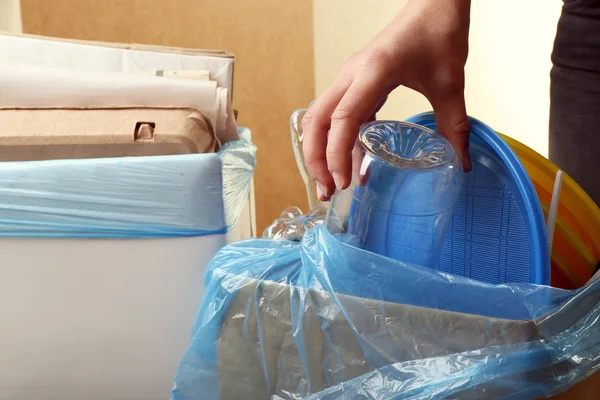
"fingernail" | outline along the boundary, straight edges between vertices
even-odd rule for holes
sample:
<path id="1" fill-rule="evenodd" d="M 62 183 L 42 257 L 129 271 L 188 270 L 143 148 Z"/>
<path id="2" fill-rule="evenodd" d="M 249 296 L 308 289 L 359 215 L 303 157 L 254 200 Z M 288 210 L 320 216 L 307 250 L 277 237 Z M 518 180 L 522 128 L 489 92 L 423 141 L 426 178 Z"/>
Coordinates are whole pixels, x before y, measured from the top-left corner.
<path id="1" fill-rule="evenodd" d="M 319 198 L 319 200 L 324 201 L 328 201 L 330 198 L 330 196 L 329 192 L 326 188 L 326 187 L 317 182 L 317 194 Z"/>
<path id="2" fill-rule="evenodd" d="M 463 168 L 464 172 L 470 172 L 472 168 L 472 165 L 471 160 L 469 156 L 468 149 L 466 153 L 463 157 L 464 157 Z"/>
<path id="3" fill-rule="evenodd" d="M 338 174 L 334 172 L 332 174 L 336 187 L 338 190 L 342 190 L 343 181 L 341 176 Z"/>
<path id="4" fill-rule="evenodd" d="M 325 199 L 325 197 L 321 188 L 319 184 L 318 183 L 316 188 L 317 194 L 317 196 L 320 201 L 324 201 Z"/>

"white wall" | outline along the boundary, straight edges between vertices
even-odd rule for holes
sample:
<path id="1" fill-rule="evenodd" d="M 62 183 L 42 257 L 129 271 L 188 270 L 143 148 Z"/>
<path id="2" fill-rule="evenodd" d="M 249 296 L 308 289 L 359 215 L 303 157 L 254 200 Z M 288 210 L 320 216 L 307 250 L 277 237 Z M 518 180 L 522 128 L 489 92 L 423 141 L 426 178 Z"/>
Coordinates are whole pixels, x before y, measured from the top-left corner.
<path id="1" fill-rule="evenodd" d="M 546 156 L 548 152 L 549 74 L 551 65 L 550 56 L 562 0 L 473 0 L 472 4 L 469 60 L 467 64 L 466 98 L 468 113 L 496 129 L 526 144 Z M 322 93 L 333 80 L 346 57 L 363 46 L 366 42 L 394 17 L 407 1 L 395 0 L 314 0 L 315 72 L 317 94 Z M 406 89 L 400 89 L 393 93 L 379 115 L 380 118 L 401 119 L 432 108 L 421 95 Z"/>
<path id="2" fill-rule="evenodd" d="M 20 7 L 20 0 L 0 0 L 0 31 L 17 32 L 21 32 L 22 30 Z"/>

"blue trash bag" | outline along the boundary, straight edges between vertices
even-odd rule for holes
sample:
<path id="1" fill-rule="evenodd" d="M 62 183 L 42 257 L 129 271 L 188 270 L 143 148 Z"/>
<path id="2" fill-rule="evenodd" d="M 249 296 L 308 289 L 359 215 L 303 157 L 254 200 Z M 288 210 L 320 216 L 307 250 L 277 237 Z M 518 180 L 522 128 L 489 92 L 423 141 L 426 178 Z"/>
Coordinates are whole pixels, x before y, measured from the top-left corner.
<path id="1" fill-rule="evenodd" d="M 226 144 L 216 153 L 139 157 L 56 160 L 0 163 L 0 237 L 59 238 L 162 238 L 224 234 L 237 222 L 249 192 L 254 169 L 256 148 L 252 143 L 249 130 L 239 128 L 240 139 Z"/>
<path id="2" fill-rule="evenodd" d="M 402 263 L 350 246 L 332 235 L 321 225 L 306 232 L 301 242 L 254 239 L 228 245 L 215 256 L 205 275 L 206 294 L 193 327 L 192 341 L 177 370 L 171 396 L 172 400 L 261 399 L 431 399 L 450 398 L 471 399 L 494 398 L 525 399 L 548 397 L 569 388 L 600 369 L 600 279 L 575 292 L 531 284 L 491 285 L 425 268 Z"/>

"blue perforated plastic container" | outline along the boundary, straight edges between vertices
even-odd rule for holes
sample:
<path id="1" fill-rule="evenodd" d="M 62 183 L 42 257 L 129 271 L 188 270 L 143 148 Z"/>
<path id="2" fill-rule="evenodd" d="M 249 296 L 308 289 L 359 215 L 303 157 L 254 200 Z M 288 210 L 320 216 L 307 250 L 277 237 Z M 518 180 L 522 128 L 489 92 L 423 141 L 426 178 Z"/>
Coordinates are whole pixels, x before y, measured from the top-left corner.
<path id="1" fill-rule="evenodd" d="M 492 128 L 471 117 L 470 152 L 473 166 L 472 171 L 466 174 L 464 186 L 455 209 L 453 218 L 445 241 L 439 266 L 440 270 L 490 283 L 524 283 L 549 284 L 550 278 L 549 248 L 546 227 L 541 207 L 532 182 L 522 164 L 507 143 Z M 433 113 L 425 113 L 411 117 L 407 121 L 436 130 Z"/>

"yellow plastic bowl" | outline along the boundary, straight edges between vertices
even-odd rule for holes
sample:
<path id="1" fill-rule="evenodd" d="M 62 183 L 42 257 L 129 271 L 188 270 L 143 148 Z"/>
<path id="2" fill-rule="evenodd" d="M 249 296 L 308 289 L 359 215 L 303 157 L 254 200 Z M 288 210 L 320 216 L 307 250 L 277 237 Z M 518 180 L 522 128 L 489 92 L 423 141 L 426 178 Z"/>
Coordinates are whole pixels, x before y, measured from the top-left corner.
<path id="1" fill-rule="evenodd" d="M 552 282 L 553 286 L 568 288 L 580 287 L 590 278 L 600 259 L 600 209 L 594 202 L 572 178 L 565 174 L 563 180 L 559 203 L 557 220 L 552 247 Z M 500 133 L 520 159 L 532 179 L 546 217 L 551 200 L 556 174 L 559 168 L 550 161 L 530 148 L 514 139 Z"/>

